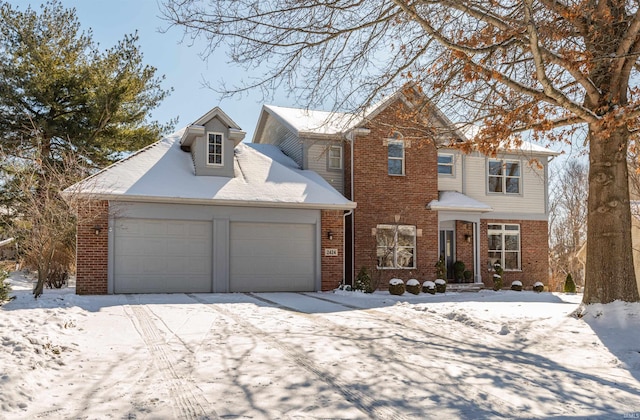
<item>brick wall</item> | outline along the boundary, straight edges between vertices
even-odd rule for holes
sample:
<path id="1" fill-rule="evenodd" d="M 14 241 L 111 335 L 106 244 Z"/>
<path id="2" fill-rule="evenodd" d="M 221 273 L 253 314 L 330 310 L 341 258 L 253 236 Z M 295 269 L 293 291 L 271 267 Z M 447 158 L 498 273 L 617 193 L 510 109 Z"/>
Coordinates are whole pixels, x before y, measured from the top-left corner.
<path id="1" fill-rule="evenodd" d="M 458 220 L 455 225 L 456 245 L 456 259 L 465 263 L 465 270 L 470 270 L 473 274 L 474 270 L 473 243 L 473 223 Z M 469 243 L 466 238 L 471 238 Z M 468 281 L 473 282 L 473 277 Z"/>
<path id="2" fill-rule="evenodd" d="M 341 284 L 344 277 L 344 250 L 343 246 L 345 237 L 344 232 L 343 210 L 321 210 L 321 291 L 328 291 L 336 288 Z M 325 249 L 338 249 L 338 256 L 325 256 Z M 332 239 L 329 239 L 328 234 L 329 230 L 332 234 Z"/>
<path id="3" fill-rule="evenodd" d="M 372 273 L 372 278 L 380 282 L 379 287 L 386 289 L 390 278 L 397 277 L 406 280 L 413 278 L 423 280 L 436 278 L 434 266 L 438 257 L 438 214 L 425 208 L 430 201 L 438 198 L 437 183 L 437 152 L 431 140 L 425 136 L 424 127 L 409 123 L 401 117 L 408 113 L 402 101 L 397 101 L 379 114 L 375 118 L 368 126 L 370 134 L 356 136 L 354 147 L 354 199 L 358 206 L 354 211 L 355 242 L 354 269 L 356 274 L 363 265 Z M 400 215 L 399 224 L 413 225 L 422 230 L 422 236 L 416 238 L 416 269 L 408 270 L 403 269 L 381 270 L 376 269 L 376 238 L 372 234 L 372 228 L 379 224 L 395 224 L 395 215 Z M 411 142 L 410 147 L 405 149 L 405 176 L 388 175 L 388 149 L 383 140 L 391 138 L 395 131 L 401 133 L 404 139 Z M 345 156 L 345 190 L 349 196 L 350 180 L 350 154 L 347 146 Z"/>
<path id="4" fill-rule="evenodd" d="M 108 222 L 109 206 L 107 201 L 92 201 L 82 204 L 78 213 L 79 217 L 77 226 L 76 251 L 76 293 L 81 295 L 88 294 L 107 294 L 108 248 Z M 96 236 L 96 226 L 100 226 L 100 232 Z"/>
<path id="5" fill-rule="evenodd" d="M 539 281 L 548 286 L 549 278 L 548 228 L 548 221 L 514 220 L 481 220 L 481 244 L 480 263 L 482 271 L 483 283 L 488 287 L 493 287 L 493 272 L 489 270 L 488 263 L 488 237 L 487 224 L 498 223 L 520 224 L 521 255 L 521 271 L 505 271 L 503 278 L 503 288 L 510 288 L 511 283 L 516 280 L 520 280 L 525 288 L 531 289 L 534 283 Z"/>

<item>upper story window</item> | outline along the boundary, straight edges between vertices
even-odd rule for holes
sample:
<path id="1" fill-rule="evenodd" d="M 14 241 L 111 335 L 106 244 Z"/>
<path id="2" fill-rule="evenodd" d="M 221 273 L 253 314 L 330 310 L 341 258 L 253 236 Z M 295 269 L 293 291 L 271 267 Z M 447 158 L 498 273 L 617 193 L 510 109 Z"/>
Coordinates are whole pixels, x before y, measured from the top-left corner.
<path id="1" fill-rule="evenodd" d="M 338 170 L 342 169 L 343 165 L 342 146 L 330 146 L 328 153 L 328 169 Z"/>
<path id="2" fill-rule="evenodd" d="M 411 225 L 377 225 L 376 230 L 377 254 L 377 268 L 384 269 L 411 269 L 416 267 L 415 255 L 416 247 L 416 227 Z"/>
<path id="3" fill-rule="evenodd" d="M 388 175 L 405 175 L 405 166 L 404 162 L 405 154 L 405 145 L 404 140 L 392 139 L 387 140 L 388 156 Z"/>
<path id="4" fill-rule="evenodd" d="M 520 161 L 510 160 L 494 160 L 492 159 L 488 161 L 488 191 L 493 193 L 516 194 L 521 193 L 521 165 Z"/>
<path id="5" fill-rule="evenodd" d="M 498 261 L 505 270 L 520 270 L 521 265 L 520 238 L 520 226 L 516 224 L 488 224 L 488 239 L 489 261 L 492 267 Z"/>
<path id="6" fill-rule="evenodd" d="M 438 153 L 438 174 L 449 175 L 453 175 L 454 163 L 454 156 L 451 154 Z"/>
<path id="7" fill-rule="evenodd" d="M 223 133 L 208 133 L 207 150 L 207 164 L 212 165 L 223 165 Z"/>

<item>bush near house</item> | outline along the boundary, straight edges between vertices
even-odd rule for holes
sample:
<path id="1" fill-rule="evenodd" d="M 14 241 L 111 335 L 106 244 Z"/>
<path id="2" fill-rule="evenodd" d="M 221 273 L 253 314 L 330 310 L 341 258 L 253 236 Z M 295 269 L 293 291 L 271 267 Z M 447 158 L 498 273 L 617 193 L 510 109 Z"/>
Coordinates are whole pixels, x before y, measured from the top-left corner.
<path id="1" fill-rule="evenodd" d="M 533 286 L 534 293 L 535 292 L 541 293 L 544 289 L 544 284 L 541 282 L 536 282 Z"/>
<path id="2" fill-rule="evenodd" d="M 359 290 L 365 293 L 373 293 L 374 289 L 372 284 L 372 280 L 367 268 L 363 266 L 359 271 L 356 277 L 355 284 L 355 290 Z"/>
<path id="3" fill-rule="evenodd" d="M 432 295 L 436 293 L 436 284 L 432 281 L 425 281 L 423 284 L 422 288 L 422 292 L 432 294 Z"/>
<path id="4" fill-rule="evenodd" d="M 493 266 L 494 270 L 493 279 L 493 290 L 496 291 L 501 290 L 503 286 L 503 275 L 504 271 L 499 262 L 496 262 Z"/>
<path id="5" fill-rule="evenodd" d="M 405 290 L 405 285 L 403 281 L 400 279 L 394 278 L 390 280 L 389 285 L 389 290 L 390 294 L 395 295 L 400 295 L 404 294 Z"/>
<path id="6" fill-rule="evenodd" d="M 406 291 L 415 295 L 418 295 L 420 292 L 421 286 L 418 280 L 416 279 L 411 279 L 407 281 L 406 286 Z"/>

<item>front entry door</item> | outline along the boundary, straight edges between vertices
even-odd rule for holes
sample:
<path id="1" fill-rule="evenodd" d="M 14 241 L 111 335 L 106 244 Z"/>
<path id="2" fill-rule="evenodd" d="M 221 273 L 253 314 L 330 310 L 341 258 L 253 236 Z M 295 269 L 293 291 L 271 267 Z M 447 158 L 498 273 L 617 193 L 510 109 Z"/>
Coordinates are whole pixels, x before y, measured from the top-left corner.
<path id="1" fill-rule="evenodd" d="M 446 266 L 447 272 L 447 279 L 453 279 L 454 277 L 453 267 L 454 261 L 454 230 L 440 230 L 440 252 L 444 255 L 445 259 Z"/>

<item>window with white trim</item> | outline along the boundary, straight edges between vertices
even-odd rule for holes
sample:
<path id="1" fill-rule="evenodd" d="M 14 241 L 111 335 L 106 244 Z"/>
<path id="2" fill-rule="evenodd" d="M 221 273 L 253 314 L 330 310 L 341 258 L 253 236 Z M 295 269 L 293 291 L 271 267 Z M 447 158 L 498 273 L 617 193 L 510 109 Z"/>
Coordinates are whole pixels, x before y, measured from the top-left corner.
<path id="1" fill-rule="evenodd" d="M 342 169 L 343 161 L 342 150 L 342 146 L 330 146 L 328 153 L 328 169 L 338 170 Z"/>
<path id="2" fill-rule="evenodd" d="M 438 153 L 438 174 L 449 175 L 453 175 L 454 161 L 454 156 L 451 154 Z"/>
<path id="3" fill-rule="evenodd" d="M 415 255 L 416 245 L 416 227 L 411 225 L 377 225 L 376 230 L 377 254 L 377 268 L 382 269 L 411 269 L 416 267 Z"/>
<path id="4" fill-rule="evenodd" d="M 496 262 L 500 263 L 504 270 L 521 270 L 520 226 L 516 224 L 488 224 L 488 240 L 489 262 L 492 267 Z"/>
<path id="5" fill-rule="evenodd" d="M 493 193 L 514 194 L 519 194 L 521 191 L 521 165 L 520 161 L 512 160 L 504 160 L 490 159 L 488 162 L 488 191 Z"/>
<path id="6" fill-rule="evenodd" d="M 208 137 L 207 146 L 207 164 L 212 165 L 223 165 L 223 134 L 210 132 L 207 137 Z"/>
<path id="7" fill-rule="evenodd" d="M 390 139 L 387 141 L 388 155 L 388 175 L 404 175 L 405 173 L 404 156 L 405 158 L 405 145 L 403 140 Z"/>

